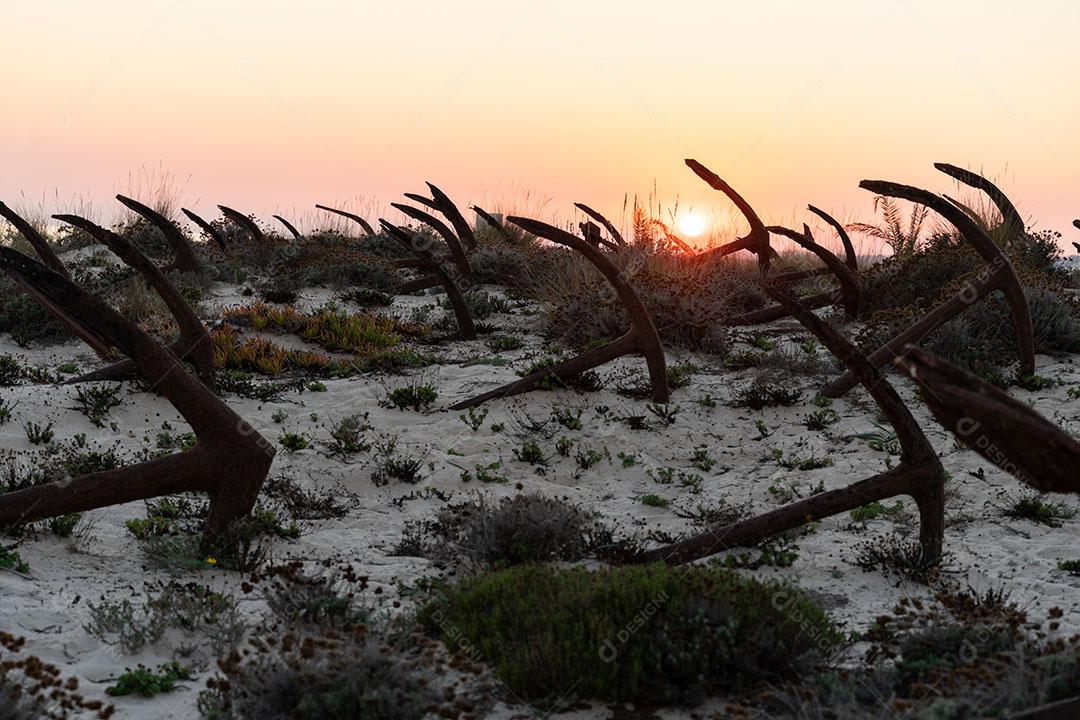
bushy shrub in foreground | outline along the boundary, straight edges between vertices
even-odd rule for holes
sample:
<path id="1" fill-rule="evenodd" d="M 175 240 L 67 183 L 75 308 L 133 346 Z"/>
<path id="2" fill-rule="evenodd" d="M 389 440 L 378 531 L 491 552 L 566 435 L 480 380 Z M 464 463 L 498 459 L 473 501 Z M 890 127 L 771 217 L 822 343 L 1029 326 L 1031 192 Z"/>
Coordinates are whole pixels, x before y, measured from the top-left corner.
<path id="1" fill-rule="evenodd" d="M 710 693 L 730 691 L 762 679 L 795 678 L 841 645 L 841 635 L 820 607 L 791 585 L 743 577 L 731 571 L 708 567 L 628 566 L 599 571 L 526 565 L 468 579 L 423 609 L 420 621 L 451 647 L 493 667 L 496 676 L 522 699 L 543 702 L 575 698 L 653 703 L 694 701 Z"/>

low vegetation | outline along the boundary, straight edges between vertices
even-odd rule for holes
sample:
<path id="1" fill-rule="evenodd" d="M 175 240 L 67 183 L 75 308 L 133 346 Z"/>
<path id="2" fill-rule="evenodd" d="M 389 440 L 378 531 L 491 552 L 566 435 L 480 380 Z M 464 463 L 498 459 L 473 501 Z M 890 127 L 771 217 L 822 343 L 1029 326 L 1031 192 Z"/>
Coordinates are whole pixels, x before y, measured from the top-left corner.
<path id="1" fill-rule="evenodd" d="M 571 687 L 575 697 L 634 703 L 688 702 L 762 681 L 796 678 L 841 645 L 843 637 L 819 607 L 793 587 L 741 577 L 729 571 L 702 567 L 672 568 L 661 565 L 630 567 L 596 571 L 525 565 L 465 580 L 423 610 L 420 621 L 455 650 L 467 652 L 490 663 L 499 679 L 522 698 L 555 705 Z"/>

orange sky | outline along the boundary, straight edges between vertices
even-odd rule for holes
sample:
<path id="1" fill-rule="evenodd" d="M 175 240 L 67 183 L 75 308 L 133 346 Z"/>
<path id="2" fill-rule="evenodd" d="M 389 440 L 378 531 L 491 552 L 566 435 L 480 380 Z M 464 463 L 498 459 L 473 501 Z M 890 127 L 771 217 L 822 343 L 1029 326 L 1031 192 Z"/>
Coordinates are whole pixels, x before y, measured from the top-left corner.
<path id="1" fill-rule="evenodd" d="M 1060 229 L 1068 240 L 1080 240 L 1070 222 L 1080 214 L 1080 57 L 1080 4 L 1073 1 L 934 2 L 919 0 L 628 3 L 603 0 L 503 0 L 488 2 L 211 2 L 207 0 L 70 0 L 7 4 L 0 33 L 6 100 L 0 119 L 0 200 L 84 194 L 109 218 L 111 193 L 126 190 L 130 170 L 161 164 L 186 183 L 184 202 L 207 213 L 219 202 L 268 217 L 273 211 L 296 217 L 313 205 L 366 195 L 382 205 L 432 179 L 463 204 L 519 194 L 522 187 L 553 199 L 546 212 L 570 219 L 575 199 L 619 217 L 624 193 L 647 195 L 655 180 L 665 203 L 679 195 L 683 207 L 728 208 L 682 165 L 683 157 L 696 157 L 735 185 L 770 222 L 801 222 L 807 201 L 832 210 L 845 219 L 871 219 L 871 197 L 855 187 L 861 178 L 884 178 L 948 190 L 953 186 L 930 166 L 939 160 L 983 170 L 996 178 L 1037 226 Z"/>

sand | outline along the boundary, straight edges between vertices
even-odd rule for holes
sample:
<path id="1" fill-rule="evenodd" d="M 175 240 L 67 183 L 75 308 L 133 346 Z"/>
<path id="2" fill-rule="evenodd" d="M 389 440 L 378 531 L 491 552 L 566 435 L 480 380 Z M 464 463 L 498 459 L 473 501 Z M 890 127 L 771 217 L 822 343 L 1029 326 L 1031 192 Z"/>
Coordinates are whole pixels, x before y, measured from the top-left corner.
<path id="1" fill-rule="evenodd" d="M 690 362 L 700 366 L 688 386 L 672 392 L 679 413 L 668 428 L 647 410 L 647 402 L 616 394 L 617 379 L 599 392 L 543 391 L 488 403 L 485 423 L 475 432 L 448 405 L 512 379 L 542 350 L 536 306 L 515 301 L 516 310 L 488 321 L 527 340 L 520 351 L 494 353 L 481 341 L 448 343 L 428 349 L 444 358 L 440 364 L 402 376 L 372 375 L 325 381 L 327 392 L 291 392 L 278 402 L 264 403 L 228 395 L 225 400 L 270 440 L 286 432 L 301 432 L 310 440 L 326 440 L 331 425 L 347 415 L 368 413 L 369 439 L 396 435 L 399 450 L 424 455 L 423 479 L 417 486 L 395 482 L 379 488 L 370 480 L 376 462 L 370 452 L 349 460 L 332 458 L 320 445 L 292 454 L 279 450 L 270 475 L 287 474 L 307 487 L 342 488 L 355 496 L 355 505 L 344 519 L 305 522 L 301 539 L 274 543 L 273 559 L 343 560 L 368 575 L 386 605 L 398 597 L 400 586 L 438 572 L 426 559 L 390 556 L 408 521 L 430 517 L 444 502 L 423 490 L 434 487 L 458 501 L 482 494 L 493 498 L 526 491 L 559 496 L 594 510 L 626 533 L 679 535 L 694 527 L 676 514 L 703 505 L 748 503 L 758 513 L 780 505 L 770 487 L 792 487 L 803 496 L 819 484 L 830 490 L 870 476 L 898 460 L 855 436 L 878 431 L 875 407 L 859 389 L 832 404 L 840 420 L 824 431 L 809 431 L 804 422 L 823 377 L 789 376 L 804 394 L 797 406 L 753 411 L 729 406 L 732 391 L 753 377 L 754 371 L 725 371 L 715 357 L 669 351 L 669 363 Z M 78 678 L 85 695 L 96 698 L 126 668 L 163 663 L 173 656 L 167 642 L 130 656 L 87 633 L 88 600 L 139 598 L 147 582 L 168 580 L 166 572 L 149 569 L 124 521 L 146 514 L 142 502 L 94 510 L 92 536 L 77 545 L 42 532 L 17 547 L 31 572 L 0 571 L 0 629 L 28 638 L 27 650 Z M 1037 618 L 1054 605 L 1066 610 L 1064 630 L 1074 630 L 1080 580 L 1057 569 L 1058 561 L 1078 558 L 1075 519 L 1055 528 L 1004 518 L 996 508 L 1002 492 L 1020 494 L 1020 484 L 956 442 L 931 418 L 908 382 L 893 378 L 952 474 L 946 568 L 957 581 L 978 587 L 1004 587 Z M 914 502 L 901 497 L 906 513 L 857 524 L 847 514 L 824 520 L 816 530 L 798 539 L 799 556 L 790 568 L 761 568 L 757 576 L 786 578 L 818 594 L 835 620 L 858 631 L 904 596 L 926 593 L 922 587 L 853 565 L 857 544 L 913 530 Z M 105 428 L 97 429 L 74 406 L 75 387 L 24 384 L 0 391 L 15 406 L 13 419 L 0 427 L 0 448 L 24 457 L 39 449 L 30 445 L 22 426 L 26 421 L 53 422 L 57 441 L 84 433 L 91 448 L 116 446 L 127 455 L 152 446 L 165 421 L 178 433 L 188 429 L 168 402 L 125 383 L 122 405 L 111 412 Z M 1014 388 L 1013 394 L 1068 430 L 1075 426 L 1080 400 L 1067 396 L 1080 377 L 1073 358 L 1038 357 L 1038 373 L 1060 383 L 1037 393 Z M 115 698 L 118 718 L 198 717 L 194 705 L 212 667 L 171 693 L 151 698 Z M 581 409 L 583 428 L 537 439 L 549 457 L 545 467 L 531 466 L 514 458 L 522 418 L 547 419 L 556 407 Z M 86 347 L 75 342 L 43 348 L 23 349 L 0 336 L 0 351 L 51 369 L 72 360 L 84 371 L 99 363 Z M 437 386 L 440 396 L 429 412 L 404 411 L 380 406 L 388 391 L 417 376 Z M 788 455 L 830 457 L 833 465 L 809 471 L 790 470 L 764 458 L 777 449 Z M 179 578 L 234 592 L 242 579 L 236 573 L 212 569 Z M 498 460 L 509 484 L 463 483 L 461 473 Z M 788 321 L 759 331 L 778 344 L 793 347 L 807 334 Z M 653 479 L 666 466 L 701 476 L 700 492 Z M 234 286 L 218 285 L 207 304 L 217 308 L 249 301 Z M 632 357 L 601 368 L 602 378 L 643 368 L 643 363 Z M 573 457 L 579 447 L 610 456 L 582 471 Z M 434 297 L 399 297 L 392 311 L 403 316 Z M 690 458 L 699 446 L 717 463 L 709 470 L 695 469 Z M 494 717 L 526 714 L 527 708 L 505 701 L 491 710 Z M 326 291 L 304 291 L 301 306 L 315 306 L 332 296 Z M 568 458 L 555 453 L 555 439 L 564 434 L 576 443 Z M 614 417 L 645 415 L 650 427 L 636 431 Z M 643 505 L 640 498 L 652 492 L 671 501 L 668 509 Z M 241 608 L 253 617 L 263 609 L 257 597 L 241 596 Z M 567 713 L 566 717 L 605 717 L 609 709 L 597 707 Z M 467 361 L 495 356 L 510 361 L 502 366 Z M 625 467 L 618 454 L 637 456 L 633 467 Z M 271 418 L 277 410 L 289 414 L 280 425 Z M 744 343 L 757 333 L 741 332 Z M 715 407 L 698 402 L 710 396 Z"/>

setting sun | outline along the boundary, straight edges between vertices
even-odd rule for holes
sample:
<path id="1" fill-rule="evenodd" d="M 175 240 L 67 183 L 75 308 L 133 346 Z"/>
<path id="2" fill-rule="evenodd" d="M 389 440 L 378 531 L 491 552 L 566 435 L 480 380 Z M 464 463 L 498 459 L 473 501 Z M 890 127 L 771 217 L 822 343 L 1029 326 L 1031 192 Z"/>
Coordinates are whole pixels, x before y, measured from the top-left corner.
<path id="1" fill-rule="evenodd" d="M 701 234 L 705 229 L 705 221 L 701 216 L 691 213 L 683 216 L 678 223 L 680 231 L 684 236 L 695 237 Z"/>

